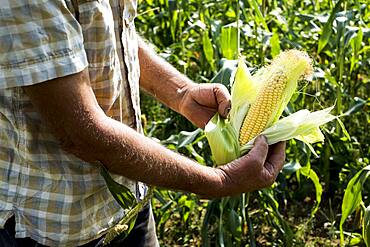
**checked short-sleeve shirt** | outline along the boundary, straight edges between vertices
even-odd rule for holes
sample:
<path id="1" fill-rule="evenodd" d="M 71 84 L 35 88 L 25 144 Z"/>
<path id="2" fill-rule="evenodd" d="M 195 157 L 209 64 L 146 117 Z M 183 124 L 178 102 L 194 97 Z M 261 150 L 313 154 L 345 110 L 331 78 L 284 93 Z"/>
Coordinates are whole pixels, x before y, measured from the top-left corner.
<path id="1" fill-rule="evenodd" d="M 140 132 L 139 83 L 138 45 L 133 21 L 136 15 L 136 0 L 0 0 L 0 229 L 13 214 L 16 220 L 16 238 L 30 237 L 44 245 L 57 246 L 79 246 L 100 236 L 124 217 L 124 212 L 111 196 L 100 173 L 98 166 L 84 162 L 73 155 L 63 151 L 32 105 L 22 87 L 77 73 L 88 67 L 91 84 L 99 104 L 107 115 L 128 125 Z M 143 185 L 115 175 L 116 180 L 125 185 L 138 197 L 142 197 L 145 190 Z"/>

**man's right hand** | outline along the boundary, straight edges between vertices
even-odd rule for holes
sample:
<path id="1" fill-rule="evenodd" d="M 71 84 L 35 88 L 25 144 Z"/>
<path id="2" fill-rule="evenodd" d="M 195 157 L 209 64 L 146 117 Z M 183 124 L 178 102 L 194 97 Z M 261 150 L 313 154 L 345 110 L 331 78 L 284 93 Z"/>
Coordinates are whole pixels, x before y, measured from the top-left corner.
<path id="1" fill-rule="evenodd" d="M 282 142 L 269 146 L 264 136 L 257 137 L 253 148 L 248 154 L 225 165 L 218 168 L 218 172 L 222 178 L 223 184 L 223 188 L 220 192 L 222 197 L 224 195 L 236 194 L 244 192 L 250 192 L 259 189 L 271 186 L 282 168 L 285 160 L 285 147 L 286 143 Z"/>

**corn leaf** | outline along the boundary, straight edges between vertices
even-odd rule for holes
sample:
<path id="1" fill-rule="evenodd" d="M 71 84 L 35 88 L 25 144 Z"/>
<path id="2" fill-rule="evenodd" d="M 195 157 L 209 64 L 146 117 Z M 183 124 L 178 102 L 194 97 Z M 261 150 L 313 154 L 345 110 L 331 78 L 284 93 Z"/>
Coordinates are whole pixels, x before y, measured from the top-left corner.
<path id="1" fill-rule="evenodd" d="M 269 29 L 266 22 L 265 23 L 265 19 L 260 9 L 257 1 L 255 0 L 248 0 L 249 4 L 253 7 L 253 9 L 255 12 L 255 19 L 257 23 L 262 25 L 263 26 L 265 30 L 269 32 Z"/>
<path id="2" fill-rule="evenodd" d="M 368 206 L 365 210 L 364 216 L 363 229 L 363 238 L 365 243 L 367 247 L 370 247 L 370 206 Z"/>
<path id="3" fill-rule="evenodd" d="M 282 173 L 285 176 L 289 176 L 294 173 L 298 171 L 298 170 L 302 168 L 302 167 L 299 162 L 295 161 L 291 161 L 291 162 L 285 164 L 283 168 Z"/>
<path id="4" fill-rule="evenodd" d="M 109 230 L 104 240 L 104 244 L 108 244 L 112 240 L 117 237 L 117 238 L 124 239 L 129 233 L 133 228 L 137 217 L 137 213 L 141 210 L 142 206 L 142 202 L 138 202 L 132 192 L 126 187 L 116 182 L 111 176 L 106 168 L 101 164 L 101 174 L 103 177 L 109 190 L 116 201 L 122 208 L 125 212 L 125 217 L 114 227 Z"/>
<path id="5" fill-rule="evenodd" d="M 333 22 L 338 11 L 340 10 L 343 0 L 339 0 L 336 4 L 329 17 L 322 30 L 322 33 L 319 40 L 318 45 L 318 51 L 317 53 L 319 54 L 327 44 L 329 40 L 332 33 L 332 28 Z"/>
<path id="6" fill-rule="evenodd" d="M 237 39 L 238 32 L 236 27 L 232 25 L 228 25 L 221 28 L 221 33 L 220 37 L 221 49 L 222 53 L 225 58 L 230 60 L 236 58 L 238 51 L 237 52 L 238 46 L 238 37 Z"/>
<path id="7" fill-rule="evenodd" d="M 126 187 L 125 186 L 118 183 L 113 179 L 106 168 L 102 165 L 101 166 L 101 174 L 105 180 L 107 186 L 112 195 L 115 199 L 125 211 L 128 211 L 132 209 L 137 203 L 137 201 L 135 197 L 131 191 Z"/>
<path id="8" fill-rule="evenodd" d="M 353 70 L 357 59 L 358 59 L 358 55 L 360 50 L 361 50 L 361 45 L 363 37 L 363 32 L 361 27 L 360 26 L 359 30 L 356 35 L 351 41 L 351 45 L 353 53 L 352 57 L 351 55 L 350 73 L 352 73 Z"/>
<path id="9" fill-rule="evenodd" d="M 361 192 L 363 183 L 365 182 L 367 178 L 370 174 L 370 166 L 367 166 L 361 170 L 352 178 L 348 184 L 343 198 L 342 207 L 342 214 L 339 226 L 340 230 L 340 237 L 342 245 L 344 242 L 343 224 L 348 217 L 348 216 L 354 212 L 357 207 L 359 207 L 362 201 L 362 194 Z"/>
<path id="10" fill-rule="evenodd" d="M 230 88 L 230 78 L 234 78 L 233 77 L 237 69 L 238 60 L 228 60 L 224 58 L 222 58 L 219 62 L 219 64 L 221 68 L 218 72 L 210 81 L 210 83 L 220 83 L 224 85 L 228 88 Z"/>
<path id="11" fill-rule="evenodd" d="M 279 204 L 276 200 L 273 195 L 273 191 L 270 187 L 270 189 L 264 189 L 259 192 L 259 193 L 264 195 L 263 197 L 266 202 L 269 213 L 273 215 L 277 222 L 273 222 L 278 231 L 283 235 L 285 240 L 286 246 L 293 246 L 294 236 L 294 234 L 291 228 L 288 223 L 279 212 Z"/>
<path id="12" fill-rule="evenodd" d="M 319 206 L 321 202 L 322 192 L 323 190 L 318 177 L 314 170 L 313 170 L 308 166 L 307 166 L 299 169 L 299 173 L 305 176 L 311 180 L 314 184 L 316 192 L 316 203 L 314 207 L 311 212 L 311 216 L 312 218 L 319 208 Z"/>
<path id="13" fill-rule="evenodd" d="M 178 135 L 177 149 L 178 148 L 180 148 L 185 147 L 192 143 L 199 134 L 200 132 L 201 134 L 201 129 L 196 129 L 195 131 L 189 132 L 185 131 L 181 131 Z"/>
<path id="14" fill-rule="evenodd" d="M 277 56 L 280 52 L 280 42 L 278 34 L 275 29 L 271 38 L 270 37 L 271 54 L 273 58 Z"/>
<path id="15" fill-rule="evenodd" d="M 204 31 L 202 38 L 203 47 L 203 51 L 205 55 L 207 61 L 210 65 L 213 72 L 214 69 L 214 52 L 212 44 L 210 39 L 208 35 L 208 30 Z"/>

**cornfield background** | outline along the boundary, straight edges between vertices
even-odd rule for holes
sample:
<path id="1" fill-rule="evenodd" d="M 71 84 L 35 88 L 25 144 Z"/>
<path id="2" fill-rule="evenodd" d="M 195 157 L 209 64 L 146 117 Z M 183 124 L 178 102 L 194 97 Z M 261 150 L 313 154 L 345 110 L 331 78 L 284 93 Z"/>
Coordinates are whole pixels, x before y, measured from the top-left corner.
<path id="1" fill-rule="evenodd" d="M 282 50 L 293 48 L 307 51 L 315 62 L 315 71 L 313 81 L 299 84 L 299 89 L 285 111 L 285 115 L 300 109 L 318 110 L 335 104 L 335 115 L 342 115 L 343 127 L 337 121 L 324 126 L 325 143 L 315 145 L 319 158 L 314 157 L 305 145 L 293 140 L 288 142 L 286 165 L 275 183 L 271 188 L 235 197 L 209 201 L 190 194 L 159 189 L 155 191 L 153 205 L 160 242 L 162 246 L 337 246 L 341 244 L 347 246 L 365 246 L 363 227 L 370 218 L 364 213 L 370 211 L 369 205 L 370 173 L 370 97 L 370 0 L 348 1 L 318 0 L 206 0 L 142 0 L 139 4 L 139 14 L 136 23 L 139 33 L 153 44 L 154 48 L 165 59 L 196 82 L 203 83 L 219 82 L 229 86 L 229 78 L 236 65 L 238 48 L 252 70 L 267 63 Z M 184 118 L 143 94 L 142 105 L 146 134 L 171 149 L 181 153 L 205 165 L 213 165 L 210 150 L 202 130 L 196 128 Z"/>

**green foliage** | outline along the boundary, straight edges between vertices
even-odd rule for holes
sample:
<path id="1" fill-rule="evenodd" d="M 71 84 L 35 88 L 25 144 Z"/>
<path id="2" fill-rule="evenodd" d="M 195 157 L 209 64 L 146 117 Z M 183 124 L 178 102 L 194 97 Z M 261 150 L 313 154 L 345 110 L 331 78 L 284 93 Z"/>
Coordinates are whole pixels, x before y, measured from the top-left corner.
<path id="1" fill-rule="evenodd" d="M 318 175 L 308 166 L 304 166 L 306 167 L 303 167 L 298 170 L 297 169 L 298 174 L 302 174 L 303 175 L 310 179 L 313 183 L 315 187 L 316 193 L 316 204 L 314 208 L 312 210 L 312 214 L 311 212 L 312 218 L 319 208 L 320 202 L 321 204 L 322 190 L 322 186 L 320 183 Z"/>
<path id="2" fill-rule="evenodd" d="M 364 241 L 367 247 L 369 247 L 370 245 L 370 206 L 368 206 L 365 210 L 364 216 L 363 227 L 363 235 Z"/>
<path id="3" fill-rule="evenodd" d="M 238 37 L 238 32 L 236 26 L 234 23 L 222 27 L 221 30 L 220 38 L 221 50 L 222 53 L 224 58 L 231 60 L 237 58 L 238 52 L 238 40 L 237 35 Z"/>
<path id="4" fill-rule="evenodd" d="M 124 210 L 130 211 L 137 203 L 137 201 L 135 197 L 131 191 L 123 185 L 120 184 L 115 181 L 114 180 L 104 166 L 102 164 L 101 169 L 101 174 L 105 180 L 106 184 L 107 184 L 108 188 L 115 199 L 120 205 Z"/>
<path id="5" fill-rule="evenodd" d="M 146 205 L 147 205 L 153 192 L 153 188 L 149 188 L 147 194 L 149 195 L 141 201 L 137 201 L 135 197 L 131 191 L 126 187 L 116 182 L 105 167 L 101 164 L 101 174 L 104 179 L 109 190 L 117 202 L 122 208 L 126 213 L 125 217 L 114 227 L 108 231 L 105 238 L 103 243 L 104 245 L 109 244 L 112 240 L 117 238 L 122 239 L 126 238 L 129 233 L 134 227 L 138 212 Z"/>
<path id="6" fill-rule="evenodd" d="M 160 55 L 195 81 L 201 83 L 218 82 L 227 85 L 236 65 L 235 61 L 225 59 L 237 59 L 238 50 L 244 57 L 252 71 L 269 61 L 281 51 L 292 48 L 301 49 L 308 52 L 314 61 L 315 71 L 313 81 L 299 85 L 299 92 L 294 95 L 284 113 L 289 114 L 300 109 L 319 110 L 335 104 L 335 114 L 340 115 L 343 125 L 339 122 L 328 124 L 323 130 L 326 143 L 313 146 L 319 157 L 315 158 L 308 147 L 298 141 L 289 141 L 287 148 L 287 163 L 272 188 L 232 198 L 207 201 L 192 195 L 161 190 L 155 191 L 154 207 L 160 241 L 165 246 L 179 245 L 184 246 L 338 246 L 340 237 L 339 229 L 343 229 L 343 239 L 346 244 L 363 246 L 367 243 L 369 228 L 367 221 L 369 213 L 359 206 L 362 200 L 365 205 L 370 205 L 369 193 L 370 183 L 361 181 L 359 174 L 357 182 L 350 183 L 362 169 L 370 164 L 370 116 L 369 112 L 370 102 L 370 6 L 367 0 L 344 1 L 338 0 L 296 0 L 242 0 L 238 1 L 198 0 L 179 1 L 175 0 L 143 0 L 139 5 L 139 16 L 136 23 L 139 32 L 155 46 Z M 146 134 L 156 139 L 167 147 L 190 157 L 205 165 L 213 165 L 211 154 L 203 133 L 183 118 L 143 94 L 142 107 L 147 123 L 145 127 Z"/>
<path id="7" fill-rule="evenodd" d="M 349 182 L 345 191 L 342 204 L 342 214 L 339 227 L 340 227 L 341 239 L 342 244 L 344 241 L 343 227 L 342 229 L 343 224 L 350 214 L 351 214 L 361 205 L 362 201 L 362 189 L 363 185 L 369 176 L 370 174 L 370 166 L 367 166 L 360 170 Z"/>

